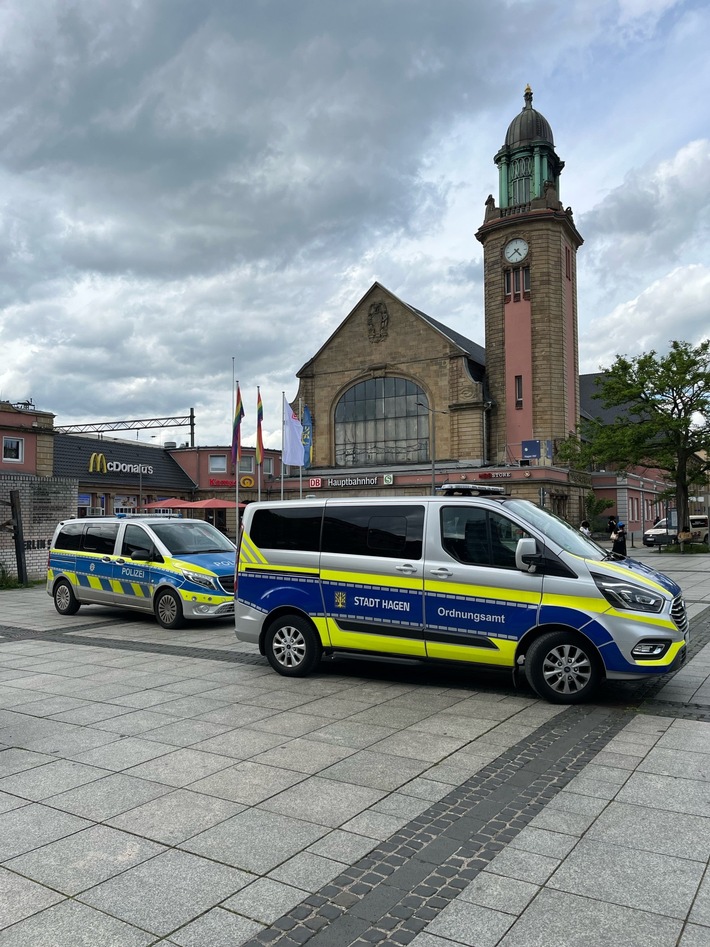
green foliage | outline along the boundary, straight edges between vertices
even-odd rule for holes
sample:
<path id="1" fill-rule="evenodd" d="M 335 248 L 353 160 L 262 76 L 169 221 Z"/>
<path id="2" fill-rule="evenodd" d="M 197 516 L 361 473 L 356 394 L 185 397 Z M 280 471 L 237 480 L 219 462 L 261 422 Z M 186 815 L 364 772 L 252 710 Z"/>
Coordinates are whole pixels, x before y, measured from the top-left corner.
<path id="1" fill-rule="evenodd" d="M 10 574 L 2 562 L 0 562 L 0 589 L 9 589 L 20 588 L 21 586 L 17 578 Z"/>
<path id="2" fill-rule="evenodd" d="M 687 342 L 671 341 L 669 353 L 660 357 L 654 350 L 630 359 L 620 355 L 600 379 L 597 396 L 605 409 L 620 409 L 612 421 L 598 419 L 582 421 L 579 434 L 560 444 L 557 453 L 567 463 L 584 468 L 609 465 L 617 470 L 637 466 L 653 467 L 663 471 L 674 486 L 680 524 L 688 522 L 688 501 L 691 485 L 704 482 L 710 465 L 710 340 L 693 347 Z"/>
<path id="3" fill-rule="evenodd" d="M 597 498 L 591 490 L 585 497 L 584 506 L 586 518 L 591 524 L 607 509 L 614 505 L 611 500 L 603 498 Z"/>

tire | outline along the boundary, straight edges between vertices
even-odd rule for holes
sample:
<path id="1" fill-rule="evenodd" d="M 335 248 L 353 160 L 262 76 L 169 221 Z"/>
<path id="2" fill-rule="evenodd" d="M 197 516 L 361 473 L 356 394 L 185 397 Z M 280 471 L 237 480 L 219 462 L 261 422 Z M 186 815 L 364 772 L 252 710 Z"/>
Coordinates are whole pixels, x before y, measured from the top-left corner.
<path id="1" fill-rule="evenodd" d="M 155 600 L 154 607 L 155 616 L 159 624 L 164 628 L 171 630 L 177 629 L 184 626 L 185 622 L 181 601 L 177 593 L 169 589 L 165 589 L 158 593 Z"/>
<path id="2" fill-rule="evenodd" d="M 80 605 L 69 582 L 65 580 L 60 580 L 55 586 L 53 592 L 53 600 L 57 612 L 62 615 L 74 615 L 79 611 Z"/>
<path id="3" fill-rule="evenodd" d="M 293 615 L 285 615 L 273 621 L 267 630 L 265 638 L 265 654 L 273 669 L 284 676 L 299 677 L 309 675 L 317 666 L 321 657 L 321 643 L 312 625 L 306 619 Z"/>
<path id="4" fill-rule="evenodd" d="M 591 645 L 563 631 L 545 633 L 533 642 L 526 654 L 525 669 L 527 679 L 534 691 L 541 697 L 552 703 L 567 704 L 582 702 L 588 698 L 598 686 L 601 676 L 597 657 Z"/>

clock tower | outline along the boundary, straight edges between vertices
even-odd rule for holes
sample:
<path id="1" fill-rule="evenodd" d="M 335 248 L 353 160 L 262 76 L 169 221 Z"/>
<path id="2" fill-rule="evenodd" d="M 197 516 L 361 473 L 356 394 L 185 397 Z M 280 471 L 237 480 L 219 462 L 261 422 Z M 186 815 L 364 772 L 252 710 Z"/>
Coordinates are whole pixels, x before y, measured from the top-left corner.
<path id="1" fill-rule="evenodd" d="M 499 171 L 499 201 L 497 206 L 492 195 L 486 201 L 485 220 L 476 235 L 484 250 L 486 372 L 491 405 L 489 411 L 489 460 L 500 465 L 535 459 L 538 465 L 552 464 L 555 442 L 576 431 L 579 415 L 578 348 L 576 275 L 576 254 L 583 241 L 574 224 L 571 207 L 564 209 L 559 198 L 559 178 L 565 163 L 556 155 L 551 127 L 542 114 L 532 107 L 533 93 L 527 85 L 522 110 L 509 125 L 504 143 L 494 159 Z"/>

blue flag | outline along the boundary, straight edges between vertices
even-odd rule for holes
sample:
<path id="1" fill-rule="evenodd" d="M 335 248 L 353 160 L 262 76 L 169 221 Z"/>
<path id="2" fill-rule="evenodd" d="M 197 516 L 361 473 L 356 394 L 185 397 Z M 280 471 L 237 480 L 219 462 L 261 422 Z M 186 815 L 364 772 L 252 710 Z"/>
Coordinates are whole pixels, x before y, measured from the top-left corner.
<path id="1" fill-rule="evenodd" d="M 312 461 L 313 435 L 313 426 L 311 412 L 306 404 L 304 408 L 302 423 L 302 440 L 304 451 L 303 467 L 310 468 Z"/>

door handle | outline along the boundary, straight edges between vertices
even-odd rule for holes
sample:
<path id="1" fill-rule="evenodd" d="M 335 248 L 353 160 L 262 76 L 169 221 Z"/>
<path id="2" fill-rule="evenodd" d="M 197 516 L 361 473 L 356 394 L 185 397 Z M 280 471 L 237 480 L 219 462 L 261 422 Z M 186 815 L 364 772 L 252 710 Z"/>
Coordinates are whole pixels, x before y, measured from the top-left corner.
<path id="1" fill-rule="evenodd" d="M 112 560 L 110 556 L 104 556 L 101 558 L 101 562 L 107 563 L 112 562 Z"/>
<path id="2" fill-rule="evenodd" d="M 417 571 L 415 566 L 408 564 L 402 564 L 395 567 L 398 572 L 409 574 L 413 574 Z"/>
<path id="3" fill-rule="evenodd" d="M 120 557 L 115 560 L 117 564 L 125 564 L 126 562 L 126 560 L 122 557 Z"/>
<path id="4" fill-rule="evenodd" d="M 446 567 L 441 567 L 439 568 L 430 570 L 430 574 L 436 577 L 440 578 L 444 578 L 451 577 L 454 573 Z"/>

